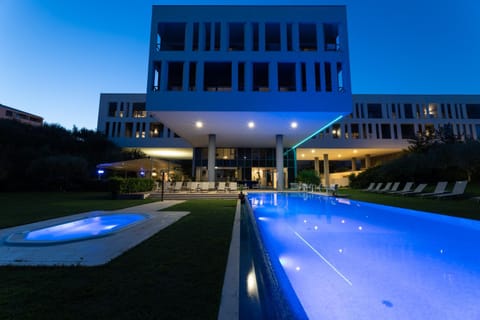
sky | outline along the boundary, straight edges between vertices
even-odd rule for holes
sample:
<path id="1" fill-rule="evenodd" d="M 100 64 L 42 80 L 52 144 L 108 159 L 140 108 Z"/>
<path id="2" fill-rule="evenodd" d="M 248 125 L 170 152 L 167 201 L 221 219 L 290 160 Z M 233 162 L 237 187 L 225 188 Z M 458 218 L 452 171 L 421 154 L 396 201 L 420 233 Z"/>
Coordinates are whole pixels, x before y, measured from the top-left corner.
<path id="1" fill-rule="evenodd" d="M 48 124 L 58 124 L 68 129 L 79 127 L 96 130 L 100 93 L 145 93 L 146 89 L 151 6 L 155 4 L 273 4 L 346 5 L 349 41 L 352 93 L 390 94 L 480 94 L 480 1 L 476 0 L 271 0 L 228 1 L 92 0 L 0 0 L 0 104 L 42 116 Z"/>

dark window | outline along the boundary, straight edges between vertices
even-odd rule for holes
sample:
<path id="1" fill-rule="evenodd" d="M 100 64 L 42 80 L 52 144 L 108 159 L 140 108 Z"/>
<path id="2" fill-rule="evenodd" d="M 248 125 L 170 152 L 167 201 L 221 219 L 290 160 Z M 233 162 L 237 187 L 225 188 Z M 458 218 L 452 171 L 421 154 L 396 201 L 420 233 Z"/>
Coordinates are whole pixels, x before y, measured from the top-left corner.
<path id="1" fill-rule="evenodd" d="M 181 51 L 185 50 L 185 31 L 186 23 L 159 23 L 158 28 L 157 47 L 158 48 L 163 51 Z"/>
<path id="2" fill-rule="evenodd" d="M 296 80 L 295 63 L 278 63 L 278 91 L 296 91 Z"/>
<path id="3" fill-rule="evenodd" d="M 195 91 L 196 89 L 196 67 L 197 63 L 195 62 L 190 62 L 189 67 L 189 90 L 191 91 Z"/>
<path id="4" fill-rule="evenodd" d="M 253 66 L 253 91 L 269 91 L 269 76 L 268 63 L 254 63 Z"/>
<path id="5" fill-rule="evenodd" d="M 466 104 L 466 106 L 467 118 L 472 119 L 480 119 L 480 104 Z"/>
<path id="6" fill-rule="evenodd" d="M 125 137 L 130 138 L 132 137 L 133 133 L 133 124 L 132 122 L 129 122 L 125 123 Z"/>
<path id="7" fill-rule="evenodd" d="M 243 62 L 239 62 L 238 65 L 238 91 L 244 91 L 245 89 L 245 63 Z"/>
<path id="8" fill-rule="evenodd" d="M 391 139 L 391 129 L 390 124 L 381 124 L 381 133 L 382 139 Z"/>
<path id="9" fill-rule="evenodd" d="M 404 106 L 405 118 L 410 119 L 414 118 L 413 117 L 413 113 L 412 104 L 404 104 Z"/>
<path id="10" fill-rule="evenodd" d="M 324 63 L 325 71 L 325 80 L 326 90 L 327 92 L 331 92 L 332 90 L 332 76 L 331 67 L 331 63 L 327 62 Z"/>
<path id="11" fill-rule="evenodd" d="M 6 110 L 5 116 L 6 115 L 8 117 L 13 117 L 13 112 L 10 110 Z"/>
<path id="12" fill-rule="evenodd" d="M 252 24 L 253 40 L 253 51 L 258 51 L 260 46 L 259 45 L 259 28 L 258 23 L 254 23 Z"/>
<path id="13" fill-rule="evenodd" d="M 360 137 L 359 129 L 359 125 L 355 123 L 353 124 L 351 124 L 351 133 L 352 139 L 359 139 Z"/>
<path id="14" fill-rule="evenodd" d="M 299 42 L 300 50 L 305 51 L 316 51 L 317 49 L 317 40 L 316 25 L 314 24 L 308 24 L 302 23 L 300 24 L 299 25 Z"/>
<path id="15" fill-rule="evenodd" d="M 183 62 L 169 62 L 168 65 L 168 75 L 167 90 L 170 91 L 182 91 L 183 79 Z"/>
<path id="16" fill-rule="evenodd" d="M 266 51 L 279 51 L 280 49 L 280 25 L 277 23 L 267 23 L 265 26 Z"/>
<path id="17" fill-rule="evenodd" d="M 340 44 L 339 31 L 338 24 L 325 24 L 323 25 L 324 31 L 324 40 L 325 50 L 328 51 L 338 51 L 340 48 Z"/>
<path id="18" fill-rule="evenodd" d="M 192 49 L 193 51 L 197 51 L 199 48 L 199 23 L 197 22 L 193 24 L 193 38 Z"/>
<path id="19" fill-rule="evenodd" d="M 401 130 L 401 138 L 404 139 L 411 139 L 415 137 L 415 132 L 414 125 L 412 124 L 401 124 L 400 128 Z"/>
<path id="20" fill-rule="evenodd" d="M 292 24 L 288 23 L 286 27 L 287 27 L 287 50 L 289 51 L 293 51 L 293 42 L 292 44 L 293 35 Z"/>
<path id="21" fill-rule="evenodd" d="M 240 51 L 244 50 L 244 23 L 230 23 L 229 26 L 229 50 L 236 51 Z"/>
<path id="22" fill-rule="evenodd" d="M 321 91 L 321 76 L 320 63 L 316 63 L 314 64 L 315 78 L 315 90 L 317 91 Z"/>
<path id="23" fill-rule="evenodd" d="M 117 102 L 111 102 L 109 103 L 108 116 L 111 117 L 115 117 L 117 109 Z"/>
<path id="24" fill-rule="evenodd" d="M 374 103 L 376 104 L 369 103 L 368 105 L 367 103 L 368 117 L 368 118 L 373 119 L 371 118 L 375 119 L 382 118 L 382 105 L 380 104 Z"/>
<path id="25" fill-rule="evenodd" d="M 232 75 L 231 71 L 232 67 L 231 63 L 209 62 L 211 63 L 205 63 L 204 68 L 204 91 L 231 91 L 231 80 Z"/>

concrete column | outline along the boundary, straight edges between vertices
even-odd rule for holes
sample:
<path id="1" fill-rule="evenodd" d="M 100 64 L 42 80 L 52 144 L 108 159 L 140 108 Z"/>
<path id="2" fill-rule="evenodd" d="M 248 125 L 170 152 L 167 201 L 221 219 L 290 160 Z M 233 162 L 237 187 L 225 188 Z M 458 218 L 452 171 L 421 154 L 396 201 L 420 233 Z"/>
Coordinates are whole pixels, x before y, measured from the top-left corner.
<path id="1" fill-rule="evenodd" d="M 371 158 L 369 154 L 368 153 L 365 157 L 365 169 L 366 169 L 370 168 L 371 164 Z"/>
<path id="2" fill-rule="evenodd" d="M 324 161 L 324 170 L 325 186 L 329 187 L 328 186 L 330 185 L 329 174 L 329 163 L 328 154 L 324 154 L 323 156 L 324 158 L 323 163 Z"/>
<path id="3" fill-rule="evenodd" d="M 216 150 L 216 135 L 214 134 L 209 134 L 208 156 L 208 181 L 215 181 L 215 170 Z"/>
<path id="4" fill-rule="evenodd" d="M 277 180 L 277 190 L 279 191 L 283 191 L 284 189 L 284 174 L 283 170 L 284 166 L 283 155 L 283 135 L 276 135 L 276 158 Z"/>
<path id="5" fill-rule="evenodd" d="M 319 175 L 317 176 L 320 176 L 320 170 L 319 159 L 320 158 L 316 157 L 314 159 L 314 168 L 315 172 Z"/>
<path id="6" fill-rule="evenodd" d="M 352 169 L 352 171 L 356 171 L 357 170 L 357 166 L 356 164 L 357 158 L 353 157 L 351 161 Z"/>

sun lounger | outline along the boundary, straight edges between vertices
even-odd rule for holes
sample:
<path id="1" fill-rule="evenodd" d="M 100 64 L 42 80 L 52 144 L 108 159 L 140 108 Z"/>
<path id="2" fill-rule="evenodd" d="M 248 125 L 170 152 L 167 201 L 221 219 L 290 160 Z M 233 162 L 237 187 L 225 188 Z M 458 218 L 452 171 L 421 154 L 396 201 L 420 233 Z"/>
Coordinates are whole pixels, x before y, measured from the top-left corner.
<path id="1" fill-rule="evenodd" d="M 435 198 L 440 199 L 450 197 L 457 197 L 464 194 L 468 181 L 464 180 L 465 181 L 457 181 L 454 186 L 452 192 L 439 194 L 438 195 L 434 195 Z"/>
<path id="2" fill-rule="evenodd" d="M 390 192 L 397 192 L 400 185 L 400 182 L 396 182 L 391 186 L 393 187 L 389 190 L 387 191 Z"/>
<path id="3" fill-rule="evenodd" d="M 387 182 L 389 183 L 386 183 L 384 187 L 382 189 L 374 191 L 374 192 L 381 193 L 387 192 L 390 191 L 391 185 L 392 187 L 392 182 Z"/>
<path id="4" fill-rule="evenodd" d="M 433 196 L 441 194 L 446 193 L 445 189 L 446 189 L 448 183 L 445 181 L 441 181 L 443 182 L 438 182 L 433 192 L 427 193 L 422 193 L 417 196 L 425 197 L 432 196 Z"/>
<path id="5" fill-rule="evenodd" d="M 425 188 L 426 188 L 427 184 L 420 184 L 412 191 L 402 192 L 398 194 L 400 194 L 406 196 L 414 195 L 422 193 Z"/>
<path id="6" fill-rule="evenodd" d="M 362 191 L 369 191 L 373 190 L 375 186 L 375 182 L 371 182 L 373 183 L 370 183 L 368 187 L 365 189 L 360 190 Z M 320 191 L 322 187 L 321 186 L 320 184 Z"/>
<path id="7" fill-rule="evenodd" d="M 402 190 L 398 191 L 386 192 L 389 194 L 394 194 L 394 195 L 398 194 L 402 194 L 402 193 L 411 191 L 411 190 L 413 186 L 413 182 L 407 182 L 404 186 L 404 188 Z"/>
<path id="8" fill-rule="evenodd" d="M 179 181 L 175 182 L 175 183 L 173 191 L 174 192 L 180 191 L 182 189 L 183 183 L 182 181 Z"/>
<path id="9" fill-rule="evenodd" d="M 226 183 L 224 182 L 219 182 L 217 188 L 217 192 L 226 192 Z"/>
<path id="10" fill-rule="evenodd" d="M 237 191 L 237 182 L 230 182 L 228 186 L 228 190 L 231 192 L 233 191 Z"/>
<path id="11" fill-rule="evenodd" d="M 376 187 L 369 191 L 370 192 L 378 192 L 381 188 L 383 186 L 383 182 L 382 184 L 381 182 L 377 184 Z"/>

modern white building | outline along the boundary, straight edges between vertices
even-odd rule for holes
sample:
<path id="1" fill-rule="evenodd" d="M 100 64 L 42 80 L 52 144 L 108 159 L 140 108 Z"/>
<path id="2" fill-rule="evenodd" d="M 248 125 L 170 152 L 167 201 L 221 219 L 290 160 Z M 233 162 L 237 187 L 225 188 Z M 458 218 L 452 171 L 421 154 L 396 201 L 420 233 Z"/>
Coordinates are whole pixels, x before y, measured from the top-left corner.
<path id="1" fill-rule="evenodd" d="M 329 160 L 350 160 L 352 170 L 368 167 L 386 156 L 398 153 L 408 145 L 408 139 L 417 132 L 452 124 L 454 132 L 477 139 L 480 135 L 480 96 L 378 95 L 354 95 L 352 101 L 345 6 L 178 6 L 153 6 L 147 87 L 147 94 L 101 94 L 97 129 L 124 148 L 139 148 L 150 156 L 165 159 L 192 159 L 191 178 L 200 181 L 234 180 L 274 187 L 281 190 L 294 180 L 297 170 L 304 162 L 314 163 L 315 169 L 324 174 L 324 183 L 330 183 Z"/>

